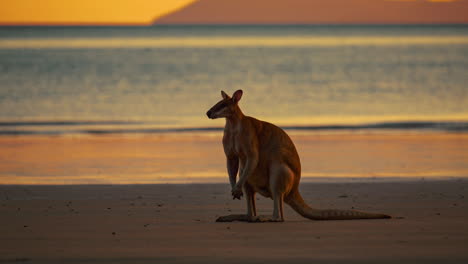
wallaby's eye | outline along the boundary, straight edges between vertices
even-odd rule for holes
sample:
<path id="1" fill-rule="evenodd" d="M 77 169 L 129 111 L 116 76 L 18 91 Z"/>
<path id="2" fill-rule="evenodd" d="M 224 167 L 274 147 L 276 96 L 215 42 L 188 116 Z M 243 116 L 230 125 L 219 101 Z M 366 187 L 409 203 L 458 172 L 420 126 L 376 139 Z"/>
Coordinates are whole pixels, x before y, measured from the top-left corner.
<path id="1" fill-rule="evenodd" d="M 220 109 L 224 108 L 228 105 L 227 104 L 226 102 L 222 102 L 219 106 Z"/>
<path id="2" fill-rule="evenodd" d="M 218 111 L 223 109 L 228 106 L 228 103 L 224 101 L 223 101 L 218 104 L 216 108 Z"/>
<path id="3" fill-rule="evenodd" d="M 228 107 L 229 107 L 230 103 L 228 100 L 223 100 L 219 102 L 212 108 L 212 111 L 217 112 L 222 110 Z"/>

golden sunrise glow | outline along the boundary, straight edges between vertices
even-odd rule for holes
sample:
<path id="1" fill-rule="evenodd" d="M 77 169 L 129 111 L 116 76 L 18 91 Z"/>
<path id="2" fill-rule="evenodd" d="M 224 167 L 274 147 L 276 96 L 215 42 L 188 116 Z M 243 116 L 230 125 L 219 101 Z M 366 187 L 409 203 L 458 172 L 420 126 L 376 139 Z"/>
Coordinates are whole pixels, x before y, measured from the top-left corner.
<path id="1" fill-rule="evenodd" d="M 44 0 L 40 1 L 34 0 L 15 0 L 13 1 L 2 1 L 2 6 L 0 9 L 0 24 L 86 24 L 90 23 L 95 24 L 148 24 L 158 17 L 181 8 L 194 1 L 192 0 L 102 0 L 97 1 L 93 0 Z"/>
<path id="2" fill-rule="evenodd" d="M 458 36 L 447 36 L 443 38 L 437 37 L 418 36 L 398 37 L 385 37 L 381 36 L 373 37 L 366 36 L 360 37 L 303 37 L 294 36 L 285 38 L 271 37 L 188 37 L 184 38 L 170 37 L 148 38 L 113 38 L 111 43 L 105 38 L 80 38 L 66 39 L 58 38 L 14 39 L 8 39 L 0 40 L 0 48 L 39 48 L 43 49 L 60 48 L 118 48 L 124 46 L 128 48 L 172 47 L 276 47 L 289 46 L 287 47 L 324 46 L 361 46 L 365 45 L 376 46 L 423 45 L 440 45 L 455 44 L 464 45 L 468 44 L 468 37 Z"/>

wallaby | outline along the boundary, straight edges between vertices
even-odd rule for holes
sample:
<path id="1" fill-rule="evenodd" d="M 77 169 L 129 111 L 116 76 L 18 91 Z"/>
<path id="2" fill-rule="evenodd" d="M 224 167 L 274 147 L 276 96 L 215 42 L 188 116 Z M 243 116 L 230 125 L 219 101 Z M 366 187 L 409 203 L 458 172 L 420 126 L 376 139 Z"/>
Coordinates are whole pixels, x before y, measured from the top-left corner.
<path id="1" fill-rule="evenodd" d="M 215 221 L 222 222 L 240 221 L 257 222 L 284 222 L 283 207 L 283 201 L 289 205 L 298 213 L 304 217 L 315 220 L 339 220 L 392 218 L 387 215 L 362 212 L 353 210 L 315 209 L 308 206 L 299 193 L 299 185 L 301 173 L 301 166 L 299 157 L 294 144 L 288 135 L 280 128 L 272 124 L 244 115 L 238 105 L 243 94 L 242 90 L 237 90 L 231 98 L 225 92 L 221 91 L 222 99 L 207 112 L 209 119 L 226 118 L 223 140 L 224 151 L 227 159 L 227 169 L 232 190 L 233 199 L 240 199 L 245 191 L 247 203 L 247 214 L 221 216 Z M 255 193 L 272 198 L 274 202 L 273 216 L 256 216 Z M 236 184 L 237 175 L 240 170 L 239 178 Z"/>

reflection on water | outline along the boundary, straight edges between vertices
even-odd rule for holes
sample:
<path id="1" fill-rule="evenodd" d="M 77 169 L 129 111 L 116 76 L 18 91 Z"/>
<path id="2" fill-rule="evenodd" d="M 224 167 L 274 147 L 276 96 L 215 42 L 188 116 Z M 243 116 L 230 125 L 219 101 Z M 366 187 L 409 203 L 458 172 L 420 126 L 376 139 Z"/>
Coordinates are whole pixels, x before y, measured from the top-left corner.
<path id="1" fill-rule="evenodd" d="M 0 184 L 110 184 L 179 183 L 228 182 L 220 132 L 189 134 L 170 134 L 146 136 L 81 136 L 59 137 L 0 137 Z M 301 157 L 303 181 L 383 180 L 396 179 L 432 179 L 452 177 L 468 177 L 468 134 L 444 134 L 440 133 L 428 134 L 326 134 L 306 135 L 293 133 L 292 137 Z"/>
<path id="2" fill-rule="evenodd" d="M 460 36 L 429 37 L 425 36 L 415 36 L 391 37 L 383 36 L 371 37 L 367 36 L 357 37 L 350 36 L 344 37 L 336 37 L 285 36 L 281 37 L 173 37 L 147 38 L 72 38 L 68 39 L 58 38 L 44 38 L 26 39 L 22 38 L 14 39 L 0 39 L 0 49 L 21 49 L 25 48 L 42 49 L 48 49 L 105 48 L 181 48 L 185 47 L 194 48 L 200 47 L 205 48 L 250 47 L 305 47 L 316 46 L 323 47 L 346 46 L 397 46 L 420 45 L 464 45 L 468 44 L 468 37 Z"/>

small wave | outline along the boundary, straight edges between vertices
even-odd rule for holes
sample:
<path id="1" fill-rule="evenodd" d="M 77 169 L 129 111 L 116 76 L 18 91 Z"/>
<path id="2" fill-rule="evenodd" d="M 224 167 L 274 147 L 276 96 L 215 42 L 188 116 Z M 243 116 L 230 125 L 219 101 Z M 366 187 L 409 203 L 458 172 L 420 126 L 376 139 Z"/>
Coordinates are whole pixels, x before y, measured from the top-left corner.
<path id="1" fill-rule="evenodd" d="M 141 122 L 118 121 L 0 121 L 0 127 L 11 127 L 34 126 L 71 126 L 94 125 L 120 125 L 141 124 L 145 124 Z"/>
<path id="2" fill-rule="evenodd" d="M 107 38 L 103 37 L 85 38 L 34 38 L 30 39 L 18 38 L 14 38 L 0 39 L 0 49 L 55 49 L 59 48 L 68 49 L 72 49 L 91 48 L 95 49 L 104 48 L 169 48 L 174 47 L 181 48 L 192 47 L 203 48 L 226 47 L 312 47 L 349 46 L 391 46 L 426 45 L 466 45 L 468 42 L 468 37 L 455 35 L 451 36 L 401 36 L 397 37 L 387 36 L 344 36 L 334 37 L 312 36 L 299 36 L 254 36 L 236 37 L 230 36 L 208 37 L 152 37 L 129 38 L 121 37 Z"/>
<path id="3" fill-rule="evenodd" d="M 329 125 L 307 126 L 288 126 L 283 128 L 287 130 L 351 130 L 430 130 L 453 131 L 468 131 L 468 122 L 417 122 L 396 122 L 376 123 L 370 124 L 348 125 Z"/>
<path id="4" fill-rule="evenodd" d="M 220 127 L 197 127 L 167 128 L 141 127 L 135 128 L 129 126 L 137 124 L 144 126 L 145 123 L 133 122 L 110 121 L 41 121 L 34 121 L 30 122 L 0 122 L 0 135 L 54 135 L 77 134 L 105 135 L 110 134 L 153 134 L 176 133 L 218 132 L 222 132 L 224 128 Z M 457 132 L 461 133 L 468 132 L 468 122 L 386 122 L 382 123 L 365 124 L 351 125 L 323 125 L 301 126 L 281 126 L 284 130 L 291 131 L 356 131 L 434 131 Z M 102 126 L 108 125 L 117 126 L 110 128 Z M 77 126 L 89 126 L 86 128 L 77 128 Z"/>
<path id="5" fill-rule="evenodd" d="M 113 129 L 103 130 L 99 129 L 83 130 L 84 133 L 91 134 L 146 134 L 169 133 L 173 133 L 196 132 L 206 132 L 221 131 L 224 129 L 220 127 L 194 127 L 192 128 L 165 128 L 143 129 Z"/>

